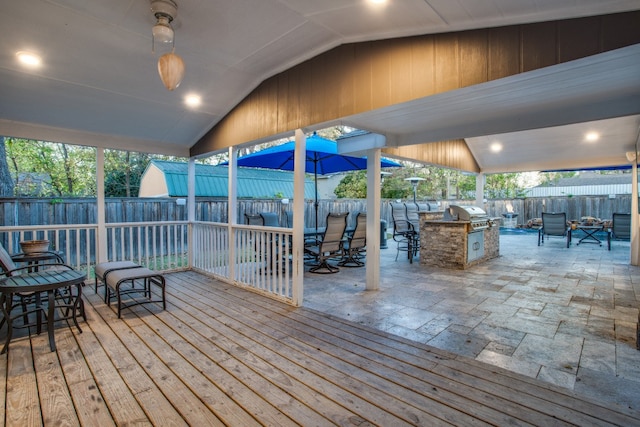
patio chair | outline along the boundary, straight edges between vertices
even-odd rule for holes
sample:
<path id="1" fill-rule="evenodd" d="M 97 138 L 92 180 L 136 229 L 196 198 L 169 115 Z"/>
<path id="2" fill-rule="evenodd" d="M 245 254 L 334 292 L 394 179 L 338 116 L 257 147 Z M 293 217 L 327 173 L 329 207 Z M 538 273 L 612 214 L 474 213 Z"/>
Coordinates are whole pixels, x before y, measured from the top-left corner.
<path id="1" fill-rule="evenodd" d="M 407 215 L 407 219 L 411 224 L 415 232 L 419 235 L 419 227 L 420 223 L 418 214 L 419 208 L 418 204 L 411 202 L 409 203 L 405 203 L 405 206 Z"/>
<path id="2" fill-rule="evenodd" d="M 417 248 L 419 245 L 419 236 L 407 216 L 406 206 L 401 203 L 391 203 L 393 226 L 393 240 L 397 242 L 397 247 L 396 262 L 398 257 L 399 251 L 406 251 L 408 258 L 411 264 L 414 256 L 417 254 Z"/>
<path id="3" fill-rule="evenodd" d="M 317 245 L 306 248 L 306 251 L 313 255 L 318 260 L 318 264 L 314 265 L 310 270 L 310 272 L 325 274 L 335 273 L 339 271 L 339 268 L 328 263 L 329 259 L 336 256 L 342 255 L 344 240 L 343 236 L 346 229 L 348 213 L 329 213 L 326 222 L 326 228 Z"/>
<path id="4" fill-rule="evenodd" d="M 270 212 L 263 212 L 259 214 L 262 218 L 264 227 L 265 226 L 274 227 L 280 227 L 278 215 L 276 213 Z"/>
<path id="5" fill-rule="evenodd" d="M 365 265 L 365 263 L 361 261 L 362 257 L 362 253 L 366 247 L 366 213 L 362 212 L 357 214 L 355 228 L 352 234 L 348 238 L 343 247 L 344 253 L 343 259 L 338 264 L 339 266 L 352 267 L 360 267 Z"/>
<path id="6" fill-rule="evenodd" d="M 611 240 L 625 240 L 629 241 L 631 237 L 631 214 L 623 213 L 613 213 L 612 226 L 607 235 L 608 250 L 611 250 Z"/>
<path id="7" fill-rule="evenodd" d="M 264 222 L 263 217 L 259 214 L 246 214 L 245 212 L 245 221 L 247 225 L 252 225 L 263 226 Z"/>
<path id="8" fill-rule="evenodd" d="M 571 241 L 571 228 L 567 224 L 566 213 L 550 213 L 542 212 L 542 226 L 538 231 L 538 246 L 544 243 L 544 236 L 554 236 L 566 238 L 566 247 L 569 248 Z"/>
<path id="9" fill-rule="evenodd" d="M 293 212 L 291 211 L 285 211 L 286 227 L 289 228 L 293 228 Z"/>
<path id="10" fill-rule="evenodd" d="M 418 207 L 418 211 L 422 212 L 429 211 L 430 211 L 430 208 L 428 203 L 417 203 Z"/>

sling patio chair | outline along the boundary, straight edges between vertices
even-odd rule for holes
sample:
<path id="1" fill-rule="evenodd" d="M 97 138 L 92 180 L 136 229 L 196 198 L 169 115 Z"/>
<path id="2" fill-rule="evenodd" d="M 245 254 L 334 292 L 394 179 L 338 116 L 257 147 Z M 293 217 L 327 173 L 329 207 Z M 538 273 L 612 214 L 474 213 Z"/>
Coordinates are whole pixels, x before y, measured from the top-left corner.
<path id="1" fill-rule="evenodd" d="M 348 213 L 329 213 L 326 222 L 326 228 L 317 245 L 304 249 L 314 256 L 319 262 L 311 268 L 309 272 L 324 274 L 337 273 L 339 268 L 329 264 L 328 260 L 333 257 L 339 256 L 343 254 L 344 236 L 347 224 L 347 219 Z"/>
<path id="2" fill-rule="evenodd" d="M 404 203 L 406 211 L 407 219 L 411 224 L 415 232 L 419 235 L 419 205 L 412 202 Z"/>
<path id="3" fill-rule="evenodd" d="M 402 203 L 393 202 L 391 206 L 393 225 L 393 240 L 397 242 L 397 247 L 396 262 L 398 257 L 399 252 L 403 251 L 407 252 L 408 259 L 412 263 L 413 259 L 417 254 L 419 243 L 419 235 L 410 221 L 407 216 L 406 206 Z"/>
<path id="4" fill-rule="evenodd" d="M 607 238 L 608 246 L 608 250 L 611 250 L 611 240 L 625 240 L 629 241 L 631 237 L 631 214 L 623 213 L 613 213 L 612 225 L 611 228 L 608 232 Z"/>
<path id="5" fill-rule="evenodd" d="M 366 247 L 366 213 L 361 212 L 356 215 L 356 224 L 353 233 L 347 238 L 347 242 L 343 245 L 344 254 L 343 259 L 338 264 L 339 266 L 352 267 L 360 267 L 366 265 L 361 260 L 363 256 L 362 253 Z"/>
<path id="6" fill-rule="evenodd" d="M 280 227 L 278 215 L 276 213 L 272 212 L 261 212 L 260 215 L 262 218 L 264 227 L 265 226 L 274 227 Z"/>
<path id="7" fill-rule="evenodd" d="M 538 246 L 544 243 L 544 236 L 554 236 L 566 238 L 566 247 L 569 248 L 571 243 L 571 227 L 567 224 L 566 213 L 550 213 L 542 212 L 542 226 L 538 231 Z"/>
<path id="8" fill-rule="evenodd" d="M 286 227 L 289 228 L 293 228 L 293 212 L 288 210 L 289 211 L 285 211 L 285 215 Z"/>
<path id="9" fill-rule="evenodd" d="M 264 222 L 263 217 L 259 214 L 246 214 L 245 212 L 245 221 L 247 225 L 252 225 L 263 226 Z"/>

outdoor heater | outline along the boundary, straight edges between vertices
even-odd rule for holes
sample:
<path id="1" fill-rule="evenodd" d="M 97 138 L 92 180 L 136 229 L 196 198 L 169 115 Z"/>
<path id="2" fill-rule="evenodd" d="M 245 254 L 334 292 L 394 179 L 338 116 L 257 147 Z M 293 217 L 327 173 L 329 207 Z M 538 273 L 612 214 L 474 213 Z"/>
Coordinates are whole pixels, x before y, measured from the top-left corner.
<path id="1" fill-rule="evenodd" d="M 420 177 L 409 177 L 411 178 L 406 178 L 405 181 L 409 181 L 412 184 L 413 188 L 413 202 L 416 203 L 417 193 L 417 187 L 419 182 L 421 181 L 425 181 L 425 179 Z"/>

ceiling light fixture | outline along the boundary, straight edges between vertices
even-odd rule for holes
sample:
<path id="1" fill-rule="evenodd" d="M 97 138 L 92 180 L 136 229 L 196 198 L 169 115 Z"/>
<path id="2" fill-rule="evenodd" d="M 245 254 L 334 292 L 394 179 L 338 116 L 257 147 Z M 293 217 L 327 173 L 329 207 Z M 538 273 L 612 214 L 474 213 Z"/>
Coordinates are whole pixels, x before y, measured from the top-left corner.
<path id="1" fill-rule="evenodd" d="M 177 6 L 175 2 L 171 0 L 151 0 L 151 9 L 157 21 L 152 30 L 152 51 L 155 51 L 156 44 L 170 44 L 174 47 L 174 31 L 171 25 L 171 23 L 177 14 Z"/>
<path id="2" fill-rule="evenodd" d="M 42 61 L 40 57 L 36 54 L 29 52 L 24 51 L 20 51 L 15 54 L 20 63 L 28 67 L 32 68 L 36 68 L 40 66 Z"/>
<path id="3" fill-rule="evenodd" d="M 590 142 L 594 142 L 598 140 L 599 138 L 599 134 L 596 132 L 588 132 L 585 136 L 586 141 Z"/>
<path id="4" fill-rule="evenodd" d="M 152 42 L 152 51 L 155 51 L 156 43 L 171 44 L 172 48 L 171 52 L 165 54 L 160 57 L 158 61 L 158 71 L 161 79 L 166 88 L 171 91 L 175 90 L 179 85 L 184 77 L 185 67 L 184 62 L 181 57 L 174 52 L 175 46 L 175 42 L 174 31 L 170 24 L 177 14 L 177 4 L 172 0 L 151 0 L 151 9 L 157 20 L 156 24 L 152 30 L 153 41 Z"/>
<path id="5" fill-rule="evenodd" d="M 498 143 L 499 142 L 495 142 L 490 145 L 490 150 L 495 153 L 497 153 L 501 151 L 503 147 L 502 144 Z"/>
<path id="6" fill-rule="evenodd" d="M 201 98 L 199 95 L 195 94 L 189 94 L 185 96 L 184 101 L 187 106 L 193 108 L 195 108 L 201 105 Z"/>

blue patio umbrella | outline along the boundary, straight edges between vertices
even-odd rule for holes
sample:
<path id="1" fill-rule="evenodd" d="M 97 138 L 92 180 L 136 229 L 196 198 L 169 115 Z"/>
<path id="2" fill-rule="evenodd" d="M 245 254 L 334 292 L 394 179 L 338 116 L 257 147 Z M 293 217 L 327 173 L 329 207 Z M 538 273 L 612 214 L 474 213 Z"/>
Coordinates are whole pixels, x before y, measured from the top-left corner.
<path id="1" fill-rule="evenodd" d="M 314 134 L 306 139 L 305 172 L 314 174 L 315 188 L 315 224 L 317 229 L 318 223 L 317 176 L 332 173 L 367 169 L 367 157 L 355 157 L 342 155 L 337 152 L 337 143 Z M 285 170 L 293 171 L 294 167 L 294 161 L 295 141 L 291 141 L 281 145 L 272 147 L 247 155 L 238 158 L 238 166 Z M 402 167 L 399 163 L 385 159 L 381 159 L 381 167 Z"/>

